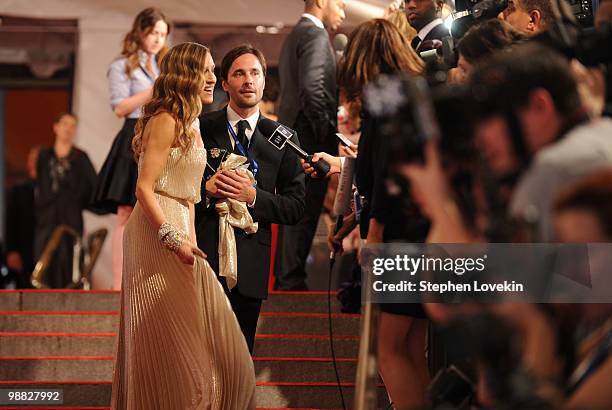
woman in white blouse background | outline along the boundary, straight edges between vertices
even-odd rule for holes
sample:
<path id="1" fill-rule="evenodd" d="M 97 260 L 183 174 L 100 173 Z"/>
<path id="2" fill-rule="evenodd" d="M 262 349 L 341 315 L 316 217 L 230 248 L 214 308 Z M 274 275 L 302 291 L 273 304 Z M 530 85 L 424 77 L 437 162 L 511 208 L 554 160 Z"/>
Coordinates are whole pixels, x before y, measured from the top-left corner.
<path id="1" fill-rule="evenodd" d="M 94 208 L 101 213 L 117 213 L 117 221 L 112 237 L 112 251 L 113 289 L 121 289 L 121 279 L 123 252 L 121 247 L 124 229 L 136 201 L 135 188 L 137 177 L 137 165 L 133 157 L 132 144 L 135 125 L 141 114 L 141 107 L 152 98 L 152 87 L 159 73 L 158 63 L 167 51 L 166 39 L 170 31 L 170 25 L 162 12 L 154 8 L 146 8 L 136 16 L 131 31 L 125 35 L 121 57 L 112 62 L 108 71 L 112 109 L 117 116 L 125 119 L 124 125 L 114 140 L 110 151 L 101 169 L 94 199 Z"/>

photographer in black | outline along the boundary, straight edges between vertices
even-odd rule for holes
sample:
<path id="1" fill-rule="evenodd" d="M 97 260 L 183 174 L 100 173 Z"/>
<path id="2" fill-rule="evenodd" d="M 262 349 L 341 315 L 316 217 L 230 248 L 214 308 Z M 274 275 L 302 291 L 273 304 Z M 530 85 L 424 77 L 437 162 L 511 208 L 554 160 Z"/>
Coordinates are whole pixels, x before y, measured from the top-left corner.
<path id="1" fill-rule="evenodd" d="M 530 43 L 516 47 L 509 52 L 499 53 L 476 68 L 471 76 L 471 94 L 476 103 L 476 145 L 484 157 L 493 176 L 499 179 L 514 174 L 519 182 L 511 195 L 511 212 L 520 222 L 528 218 L 537 228 L 531 242 L 554 239 L 551 220 L 554 198 L 568 183 L 601 168 L 612 166 L 612 121 L 605 119 L 591 119 L 586 115 L 567 61 L 553 51 Z M 571 313 L 586 312 L 585 306 L 562 307 L 530 305 L 500 305 L 496 307 L 452 306 L 426 305 L 427 316 L 438 322 L 455 322 L 454 329 L 462 329 L 453 340 L 453 346 L 463 346 L 472 358 L 478 358 L 479 381 L 478 392 L 480 403 L 495 408 L 610 408 L 605 389 L 600 387 L 604 377 L 609 373 L 609 359 L 601 369 L 588 374 L 591 395 L 584 394 L 584 389 L 565 389 L 570 382 L 568 370 L 577 369 L 573 356 L 579 356 L 579 346 L 573 342 L 574 333 L 584 324 L 584 317 Z M 400 167 L 400 172 L 409 179 L 414 196 L 422 209 L 433 221 L 428 240 L 440 243 L 460 242 L 467 243 L 479 237 L 486 242 L 492 224 L 491 205 L 475 193 L 473 203 L 481 223 L 470 226 L 449 178 L 453 165 L 443 163 L 444 151 L 439 150 L 441 143 L 429 142 L 424 147 L 425 161 L 409 163 Z M 597 353 L 605 358 L 609 351 L 609 340 L 604 338 Z M 609 309 L 603 308 L 604 318 L 609 318 Z M 531 388 L 521 390 L 525 383 L 531 384 Z M 486 178 L 481 174 L 476 177 L 482 181 Z"/>

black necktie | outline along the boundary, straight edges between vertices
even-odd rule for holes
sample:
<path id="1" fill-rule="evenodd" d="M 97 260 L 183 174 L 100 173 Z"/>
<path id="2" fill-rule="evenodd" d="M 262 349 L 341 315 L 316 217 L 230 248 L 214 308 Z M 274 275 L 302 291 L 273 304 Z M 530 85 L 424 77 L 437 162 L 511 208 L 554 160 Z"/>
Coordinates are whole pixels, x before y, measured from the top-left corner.
<path id="1" fill-rule="evenodd" d="M 237 123 L 237 136 L 238 140 L 246 152 L 248 149 L 248 140 L 246 134 L 246 128 L 250 128 L 249 124 L 247 120 L 242 120 Z"/>
<path id="2" fill-rule="evenodd" d="M 418 48 L 421 42 L 421 40 L 419 36 L 416 36 L 412 39 L 411 44 L 412 48 L 416 51 Z"/>

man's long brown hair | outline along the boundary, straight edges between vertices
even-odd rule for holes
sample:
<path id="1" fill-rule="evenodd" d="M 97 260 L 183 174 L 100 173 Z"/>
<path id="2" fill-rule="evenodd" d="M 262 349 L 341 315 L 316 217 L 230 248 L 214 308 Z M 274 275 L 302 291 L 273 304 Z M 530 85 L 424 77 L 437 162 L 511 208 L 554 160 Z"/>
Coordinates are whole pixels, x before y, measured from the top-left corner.
<path id="1" fill-rule="evenodd" d="M 340 89 L 347 101 L 352 101 L 360 98 L 364 86 L 374 80 L 381 74 L 394 74 L 402 72 L 421 76 L 424 70 L 424 63 L 412 48 L 405 36 L 389 21 L 382 19 L 374 19 L 357 26 L 350 35 L 344 56 L 339 65 L 338 82 Z"/>
<path id="2" fill-rule="evenodd" d="M 161 61 L 160 68 L 160 74 L 154 83 L 152 99 L 143 106 L 143 113 L 136 125 L 132 148 L 137 159 L 142 151 L 142 136 L 147 123 L 153 116 L 161 112 L 168 112 L 176 121 L 174 146 L 181 147 L 186 153 L 196 135 L 192 127 L 193 123 L 200 114 L 202 109 L 200 94 L 206 83 L 206 79 L 204 75 L 206 58 L 210 52 L 208 48 L 198 43 L 183 43 L 171 48 Z"/>
<path id="3" fill-rule="evenodd" d="M 124 37 L 121 55 L 127 58 L 126 71 L 127 76 L 131 78 L 133 72 L 140 64 L 138 52 L 141 48 L 142 38 L 150 33 L 158 21 L 162 21 L 166 23 L 168 27 L 168 35 L 171 29 L 170 24 L 162 12 L 155 8 L 150 7 L 143 10 L 136 16 L 131 30 Z M 156 57 L 157 61 L 160 61 L 168 50 L 167 44 L 164 45 Z"/>

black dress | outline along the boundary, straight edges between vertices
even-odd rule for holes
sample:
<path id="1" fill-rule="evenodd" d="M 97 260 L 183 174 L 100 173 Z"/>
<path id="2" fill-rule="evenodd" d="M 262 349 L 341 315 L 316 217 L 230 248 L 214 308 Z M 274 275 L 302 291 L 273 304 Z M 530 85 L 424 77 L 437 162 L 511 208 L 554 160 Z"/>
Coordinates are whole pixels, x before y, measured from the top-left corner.
<path id="1" fill-rule="evenodd" d="M 424 243 L 431 223 L 420 214 L 417 206 L 411 198 L 407 183 L 401 180 L 393 179 L 394 184 L 400 189 L 397 195 L 390 196 L 387 189 L 387 183 L 390 176 L 388 170 L 389 144 L 386 138 L 378 135 L 376 120 L 367 114 L 362 114 L 361 133 L 357 160 L 355 166 L 355 173 L 357 189 L 364 198 L 364 202 L 360 220 L 360 233 L 363 240 L 367 237 L 370 220 L 373 218 L 384 225 L 383 242 Z M 421 304 L 400 304 L 385 303 L 379 305 L 383 312 L 419 317 L 425 317 Z"/>
<path id="2" fill-rule="evenodd" d="M 37 175 L 35 195 L 36 226 L 35 233 L 35 257 L 38 259 L 56 227 L 62 224 L 68 225 L 82 236 L 83 230 L 83 222 L 82 211 L 88 207 L 96 179 L 96 174 L 93 166 L 87 154 L 74 146 L 66 158 L 57 158 L 54 149 L 50 147 L 41 150 L 37 164 Z M 72 254 L 74 241 L 68 237 L 64 237 L 43 279 L 48 286 L 54 288 L 63 288 L 70 284 L 72 279 Z"/>
<path id="3" fill-rule="evenodd" d="M 137 166 L 131 146 L 135 128 L 138 118 L 127 118 L 124 123 L 120 131 L 114 140 L 110 151 L 100 171 L 97 185 L 94 192 L 92 208 L 96 213 L 117 213 L 118 206 L 126 205 L 134 207 L 136 200 L 135 191 L 138 174 Z"/>

